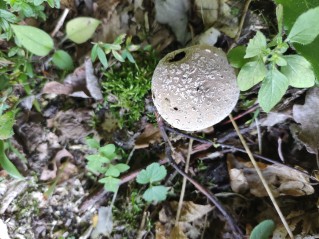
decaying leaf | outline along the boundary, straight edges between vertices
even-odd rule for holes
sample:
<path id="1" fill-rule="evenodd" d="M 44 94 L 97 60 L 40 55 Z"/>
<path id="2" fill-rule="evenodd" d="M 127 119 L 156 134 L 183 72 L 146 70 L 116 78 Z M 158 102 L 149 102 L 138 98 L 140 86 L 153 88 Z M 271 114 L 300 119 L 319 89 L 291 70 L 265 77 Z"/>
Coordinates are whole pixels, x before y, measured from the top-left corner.
<path id="1" fill-rule="evenodd" d="M 55 94 L 59 95 L 61 94 L 68 95 L 72 93 L 73 91 L 73 87 L 71 85 L 67 84 L 62 84 L 58 82 L 54 81 L 53 81 L 45 84 L 42 90 L 42 93 L 45 94 Z"/>
<path id="2" fill-rule="evenodd" d="M 278 165 L 270 165 L 259 163 L 259 166 L 263 174 L 275 197 L 281 196 L 282 195 L 299 196 L 309 195 L 314 193 L 314 189 L 309 182 L 309 178 L 302 173 L 284 166 Z M 229 173 L 231 181 L 231 187 L 234 192 L 239 193 L 245 193 L 249 191 L 252 194 L 258 197 L 263 197 L 268 195 L 257 174 L 250 162 L 248 163 L 241 162 L 233 157 L 228 156 L 227 161 L 229 168 Z"/>
<path id="3" fill-rule="evenodd" d="M 113 227 L 112 211 L 112 207 L 100 207 L 98 211 L 98 221 L 96 226 L 92 232 L 91 237 L 93 239 L 100 238 L 100 235 L 103 235 L 107 237 L 111 234 Z"/>
<path id="4" fill-rule="evenodd" d="M 86 58 L 85 63 L 86 81 L 86 86 L 91 95 L 95 100 L 99 100 L 103 99 L 103 97 L 100 86 L 99 85 L 97 77 L 94 74 L 94 70 L 92 62 L 90 58 Z"/>
<path id="5" fill-rule="evenodd" d="M 159 130 L 160 129 L 153 126 L 155 125 L 151 124 L 147 124 L 142 134 L 138 136 L 135 142 L 135 148 L 137 149 L 146 148 L 151 144 L 162 141 L 161 140 L 161 135 Z"/>
<path id="6" fill-rule="evenodd" d="M 196 239 L 200 234 L 200 229 L 205 227 L 205 215 L 211 211 L 214 207 L 210 205 L 202 205 L 196 204 L 190 201 L 184 201 L 182 207 L 180 221 L 174 225 L 175 218 L 178 202 L 174 201 L 170 203 L 170 207 L 166 208 L 162 208 L 159 214 L 159 220 L 161 221 L 156 223 L 156 238 L 161 239 L 166 239 L 179 238 L 183 239 L 185 238 L 192 239 Z"/>
<path id="7" fill-rule="evenodd" d="M 319 88 L 316 87 L 309 90 L 307 93 L 304 105 L 293 105 L 293 118 L 297 123 L 301 124 L 299 132 L 296 133 L 296 135 L 300 141 L 304 143 L 308 152 L 318 155 L 319 145 L 319 117 L 318 119 L 319 111 Z"/>

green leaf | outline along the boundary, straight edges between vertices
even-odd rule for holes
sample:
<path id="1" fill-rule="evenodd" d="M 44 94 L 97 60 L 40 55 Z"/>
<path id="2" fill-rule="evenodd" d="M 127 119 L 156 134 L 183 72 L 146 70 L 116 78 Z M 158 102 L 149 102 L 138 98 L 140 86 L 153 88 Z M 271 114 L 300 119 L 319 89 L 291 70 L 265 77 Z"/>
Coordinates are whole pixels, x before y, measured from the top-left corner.
<path id="1" fill-rule="evenodd" d="M 275 228 L 275 224 L 273 220 L 264 220 L 255 227 L 254 228 L 251 233 L 250 238 L 251 239 L 268 239 L 272 235 Z"/>
<path id="2" fill-rule="evenodd" d="M 0 10 L 0 14 L 1 18 L 6 20 L 7 21 L 11 23 L 14 23 L 18 21 L 18 19 L 15 15 L 8 11 L 1 9 Z"/>
<path id="3" fill-rule="evenodd" d="M 308 11 L 302 14 L 298 17 L 289 34 L 286 40 L 292 42 L 294 42 L 306 45 L 310 43 L 318 36 L 319 32 L 319 7 L 316 7 L 316 8 L 308 10 Z"/>
<path id="4" fill-rule="evenodd" d="M 51 50 L 53 49 L 54 45 L 53 40 L 50 36 L 50 35 L 40 29 L 31 26 L 15 25 L 12 24 L 11 26 L 20 44 L 32 53 L 38 56 L 44 56 L 48 55 Z"/>
<path id="5" fill-rule="evenodd" d="M 123 58 L 117 51 L 113 50 L 112 51 L 113 56 L 119 61 L 122 62 L 124 62 L 124 59 Z"/>
<path id="6" fill-rule="evenodd" d="M 283 7 L 280 3 L 276 8 L 276 15 L 278 26 L 278 35 L 280 36 L 282 35 L 283 27 Z"/>
<path id="7" fill-rule="evenodd" d="M 94 149 L 98 149 L 100 148 L 100 144 L 96 139 L 92 138 L 86 138 L 85 141 L 86 145 L 91 148 Z"/>
<path id="8" fill-rule="evenodd" d="M 95 32 L 96 29 L 100 23 L 100 21 L 96 19 L 88 17 L 79 17 L 71 20 L 66 24 L 66 34 L 69 39 L 74 42 L 78 44 L 84 43 L 85 42 L 91 38 Z"/>
<path id="9" fill-rule="evenodd" d="M 111 177 L 105 177 L 107 178 L 103 178 L 99 180 L 99 182 L 104 184 L 105 191 L 106 190 L 111 192 L 115 192 L 117 191 L 119 186 L 121 182 L 121 180 L 117 178 Z"/>
<path id="10" fill-rule="evenodd" d="M 249 41 L 244 58 L 251 58 L 257 56 L 262 56 L 267 47 L 267 43 L 266 38 L 263 33 L 262 33 L 259 31 L 257 31 L 255 36 Z"/>
<path id="11" fill-rule="evenodd" d="M 58 50 L 53 54 L 52 59 L 53 62 L 59 69 L 64 70 L 72 70 L 74 67 L 72 57 L 66 52 L 62 50 Z"/>
<path id="12" fill-rule="evenodd" d="M 111 160 L 113 159 L 115 154 L 114 154 L 116 149 L 114 144 L 109 144 L 107 145 L 106 145 L 100 148 L 99 151 L 102 154 L 106 157 L 110 159 Z"/>
<path id="13" fill-rule="evenodd" d="M 149 188 L 144 192 L 143 197 L 147 202 L 153 202 L 151 201 L 159 202 L 165 200 L 167 196 L 168 188 L 164 186 L 153 186 Z"/>
<path id="14" fill-rule="evenodd" d="M 15 166 L 7 157 L 5 153 L 4 147 L 4 143 L 1 139 L 0 141 L 0 164 L 3 169 L 10 175 L 15 178 L 21 179 L 24 178 L 19 172 Z"/>
<path id="15" fill-rule="evenodd" d="M 231 66 L 232 66 L 235 68 L 240 68 L 249 61 L 249 59 L 245 59 L 244 57 L 246 53 L 246 47 L 244 46 L 237 46 L 229 51 L 227 55 L 229 61 Z"/>
<path id="16" fill-rule="evenodd" d="M 106 49 L 111 50 L 121 50 L 121 46 L 118 44 L 112 44 L 106 43 L 104 45 L 103 43 L 103 47 Z"/>
<path id="17" fill-rule="evenodd" d="M 118 177 L 120 175 L 120 171 L 113 165 L 110 165 L 108 169 L 106 170 L 105 175 L 105 176 Z"/>
<path id="18" fill-rule="evenodd" d="M 120 163 L 115 165 L 114 166 L 120 171 L 118 172 L 122 173 L 126 171 L 130 168 L 127 164 Z"/>
<path id="19" fill-rule="evenodd" d="M 108 62 L 104 51 L 99 47 L 97 49 L 97 54 L 99 59 L 102 64 L 103 64 L 104 68 L 108 68 Z"/>
<path id="20" fill-rule="evenodd" d="M 91 51 L 91 59 L 93 63 L 96 59 L 97 57 L 97 50 L 99 47 L 99 45 L 98 44 L 94 44 L 94 45 Z"/>
<path id="21" fill-rule="evenodd" d="M 319 6 L 319 1 L 317 0 L 298 1 L 294 0 L 274 0 L 278 5 L 279 3 L 283 5 L 284 15 L 284 23 L 285 29 L 289 32 L 299 15 L 305 12 L 309 9 L 314 8 Z M 317 81 L 319 78 L 319 57 L 318 59 L 319 51 L 319 36 L 313 42 L 307 45 L 303 45 L 295 43 L 293 45 L 299 54 L 300 54 L 304 57 L 311 63 L 316 76 Z"/>
<path id="22" fill-rule="evenodd" d="M 265 66 L 261 58 L 260 58 L 255 61 L 249 62 L 244 65 L 241 69 L 238 75 L 238 84 L 239 88 L 241 91 L 245 91 L 249 89 L 260 82 L 265 78 L 267 71 Z"/>
<path id="23" fill-rule="evenodd" d="M 9 111 L 0 116 L 0 140 L 4 140 L 10 138 L 11 138 L 14 133 L 13 130 L 13 126 L 15 122 L 15 115 L 13 111 Z"/>
<path id="24" fill-rule="evenodd" d="M 288 56 L 283 56 L 287 63 L 287 65 L 281 67 L 281 72 L 286 76 L 289 81 L 289 85 L 290 85 L 297 88 L 303 88 L 312 87 L 315 83 L 315 77 L 311 64 L 303 57 L 299 55 L 286 55 Z"/>
<path id="25" fill-rule="evenodd" d="M 164 166 L 159 165 L 161 164 L 155 163 L 153 163 L 150 165 L 145 169 L 140 172 L 137 176 L 137 177 L 136 181 L 141 184 L 144 184 L 156 182 L 161 180 L 166 176 L 167 172 Z"/>
<path id="26" fill-rule="evenodd" d="M 110 163 L 110 159 L 109 159 L 105 157 L 100 155 L 95 154 L 93 155 L 87 155 L 86 158 L 88 161 L 99 161 L 101 163 Z"/>
<path id="27" fill-rule="evenodd" d="M 285 93 L 288 88 L 289 84 L 289 82 L 286 76 L 281 73 L 276 67 L 272 67 L 272 69 L 268 71 L 264 81 L 263 81 L 260 89 L 258 95 L 258 100 L 260 105 L 265 112 L 269 112 L 281 99 Z"/>

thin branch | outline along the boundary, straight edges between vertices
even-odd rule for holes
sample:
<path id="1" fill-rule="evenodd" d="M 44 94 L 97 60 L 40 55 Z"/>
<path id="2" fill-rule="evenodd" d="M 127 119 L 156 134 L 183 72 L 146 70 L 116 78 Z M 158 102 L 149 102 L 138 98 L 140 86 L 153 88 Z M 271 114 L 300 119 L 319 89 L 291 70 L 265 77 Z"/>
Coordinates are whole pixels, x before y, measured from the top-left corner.
<path id="1" fill-rule="evenodd" d="M 177 211 L 175 222 L 176 223 L 178 223 L 180 216 L 181 211 L 184 197 L 185 193 L 186 185 L 187 180 L 186 177 L 183 177 L 182 187 L 179 200 Z M 190 139 L 189 142 L 189 144 L 187 156 L 185 167 L 185 173 L 188 173 L 189 165 L 191 154 L 193 142 L 193 139 Z"/>
<path id="2" fill-rule="evenodd" d="M 67 8 L 65 8 L 60 18 L 59 19 L 57 24 L 55 28 L 51 34 L 51 37 L 54 37 L 63 25 L 66 18 L 70 10 Z"/>
<path id="3" fill-rule="evenodd" d="M 285 218 L 280 209 L 271 190 L 268 185 L 262 173 L 259 168 L 257 163 L 245 140 L 241 133 L 240 132 L 237 124 L 234 120 L 231 114 L 230 113 L 229 117 L 240 139 L 240 140 L 244 147 L 256 171 L 262 183 L 266 190 L 268 195 L 272 202 L 284 226 L 290 237 L 293 239 L 294 237 Z"/>

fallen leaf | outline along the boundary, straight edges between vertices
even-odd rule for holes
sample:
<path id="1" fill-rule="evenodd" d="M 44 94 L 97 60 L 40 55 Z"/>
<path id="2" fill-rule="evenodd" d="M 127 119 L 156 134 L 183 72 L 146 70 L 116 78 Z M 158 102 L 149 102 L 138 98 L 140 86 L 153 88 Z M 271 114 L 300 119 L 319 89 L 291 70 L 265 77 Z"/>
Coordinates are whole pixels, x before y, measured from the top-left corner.
<path id="1" fill-rule="evenodd" d="M 91 96 L 96 100 L 102 100 L 103 98 L 103 97 L 99 83 L 97 78 L 94 74 L 94 70 L 92 62 L 90 58 L 89 57 L 85 59 L 85 64 L 86 82 L 86 86 Z"/>
<path id="2" fill-rule="evenodd" d="M 319 111 L 319 88 L 315 87 L 307 91 L 306 97 L 304 105 L 293 105 L 293 117 L 296 122 L 301 124 L 300 130 L 296 135 L 301 142 L 303 142 L 308 152 L 318 155 L 319 145 L 319 117 L 318 119 Z"/>
<path id="3" fill-rule="evenodd" d="M 277 124 L 282 123 L 291 117 L 288 113 L 274 112 L 269 112 L 267 115 L 267 117 L 261 120 L 261 126 L 264 126 L 271 127 Z"/>
<path id="4" fill-rule="evenodd" d="M 300 172 L 285 166 L 279 165 L 270 165 L 259 163 L 260 169 L 265 179 L 272 191 L 275 197 L 278 197 L 282 195 L 299 196 L 309 195 L 314 193 L 314 189 L 309 182 L 309 178 Z M 245 193 L 249 190 L 251 194 L 255 195 L 257 197 L 263 197 L 268 195 L 259 177 L 251 163 L 245 163 L 238 160 L 234 157 L 228 155 L 227 160 L 231 182 L 230 182 L 232 190 L 237 193 Z"/>
<path id="5" fill-rule="evenodd" d="M 209 204 L 205 205 L 196 204 L 191 201 L 184 201 L 182 206 L 180 218 L 180 222 L 192 222 L 196 220 L 201 218 L 211 211 L 214 207 Z M 174 201 L 170 203 L 172 208 L 177 208 L 178 202 Z"/>
<path id="6" fill-rule="evenodd" d="M 73 87 L 70 85 L 66 84 L 62 84 L 58 82 L 54 81 L 53 81 L 45 84 L 42 90 L 42 93 L 45 94 L 56 94 L 60 95 L 61 94 L 68 95 L 72 93 L 73 91 Z"/>
<path id="7" fill-rule="evenodd" d="M 172 229 L 170 233 L 169 239 L 188 239 L 184 233 L 180 224 L 181 223 L 177 223 L 177 225 L 175 225 Z"/>
<path id="8" fill-rule="evenodd" d="M 96 226 L 93 230 L 91 236 L 92 239 L 95 239 L 100 237 L 100 235 L 103 235 L 107 237 L 111 234 L 113 227 L 112 211 L 112 207 L 108 206 L 110 207 L 100 207 L 98 211 L 98 221 Z"/>
<path id="9" fill-rule="evenodd" d="M 153 144 L 157 142 L 160 142 L 162 138 L 158 127 L 154 127 L 154 125 L 152 124 L 147 124 L 145 127 L 144 132 L 140 135 L 137 138 L 135 142 L 135 148 L 138 149 L 145 148 L 149 147 L 150 144 Z"/>

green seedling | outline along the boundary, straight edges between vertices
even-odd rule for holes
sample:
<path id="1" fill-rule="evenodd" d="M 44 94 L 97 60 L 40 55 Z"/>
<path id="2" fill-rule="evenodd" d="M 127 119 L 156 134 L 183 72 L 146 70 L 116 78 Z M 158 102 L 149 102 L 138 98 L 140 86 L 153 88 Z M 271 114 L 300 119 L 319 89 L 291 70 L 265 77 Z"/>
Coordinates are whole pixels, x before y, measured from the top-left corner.
<path id="1" fill-rule="evenodd" d="M 319 20 L 319 7 L 309 10 L 298 17 L 287 36 L 284 40 L 283 31 L 283 8 L 279 4 L 276 11 L 278 26 L 278 34 L 269 42 L 262 32 L 258 31 L 254 37 L 249 42 L 247 47 L 241 46 L 234 48 L 229 52 L 228 57 L 232 66 L 240 69 L 238 76 L 238 84 L 241 91 L 245 91 L 250 89 L 257 84 L 261 82 L 261 86 L 258 95 L 258 100 L 261 107 L 265 112 L 269 112 L 283 97 L 289 86 L 300 88 L 305 88 L 312 87 L 315 83 L 316 78 L 311 64 L 302 56 L 297 54 L 285 55 L 292 43 L 297 43 L 305 45 L 310 43 L 319 35 L 319 27 L 315 24 L 310 24 L 315 20 Z"/>
<path id="2" fill-rule="evenodd" d="M 100 147 L 99 143 L 94 139 L 87 139 L 86 143 L 91 149 L 95 149 L 96 153 L 95 154 L 87 155 L 86 158 L 88 160 L 87 167 L 90 171 L 97 175 L 103 175 L 103 177 L 98 181 L 103 184 L 106 190 L 111 192 L 115 192 L 117 191 L 121 181 L 119 178 L 120 174 L 127 171 L 130 167 L 126 164 L 122 163 L 118 163 L 114 160 L 121 158 L 116 152 L 116 148 L 114 144 L 110 144 Z"/>
<path id="3" fill-rule="evenodd" d="M 161 164 L 155 163 L 153 163 L 150 165 L 145 169 L 140 172 L 137 177 L 136 180 L 139 184 L 147 184 L 149 185 L 148 189 L 144 192 L 143 197 L 147 202 L 159 202 L 165 200 L 167 196 L 168 191 L 167 187 L 161 185 L 157 185 L 157 183 L 166 177 L 167 172 L 164 166 L 159 165 Z"/>

